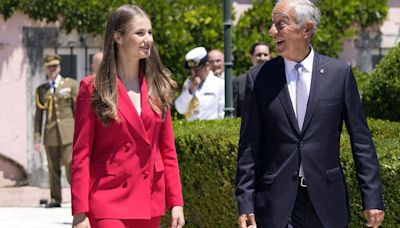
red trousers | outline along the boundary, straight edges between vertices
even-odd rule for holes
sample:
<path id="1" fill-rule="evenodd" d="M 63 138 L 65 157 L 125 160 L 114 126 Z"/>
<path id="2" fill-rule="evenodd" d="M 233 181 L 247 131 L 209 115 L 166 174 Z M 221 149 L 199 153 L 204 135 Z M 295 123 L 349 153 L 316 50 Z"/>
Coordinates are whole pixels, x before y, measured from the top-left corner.
<path id="1" fill-rule="evenodd" d="M 148 220 L 140 219 L 90 219 L 91 228 L 159 228 L 160 226 L 160 217 L 154 217 Z"/>

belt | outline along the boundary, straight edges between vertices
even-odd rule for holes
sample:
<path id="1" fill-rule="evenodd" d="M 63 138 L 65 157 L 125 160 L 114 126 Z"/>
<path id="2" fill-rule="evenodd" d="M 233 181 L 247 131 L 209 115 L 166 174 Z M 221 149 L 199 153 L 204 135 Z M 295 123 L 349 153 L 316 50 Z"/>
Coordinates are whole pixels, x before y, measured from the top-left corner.
<path id="1" fill-rule="evenodd" d="M 307 183 L 305 178 L 303 177 L 298 177 L 300 178 L 300 182 L 299 183 L 301 187 L 306 188 L 307 187 Z"/>

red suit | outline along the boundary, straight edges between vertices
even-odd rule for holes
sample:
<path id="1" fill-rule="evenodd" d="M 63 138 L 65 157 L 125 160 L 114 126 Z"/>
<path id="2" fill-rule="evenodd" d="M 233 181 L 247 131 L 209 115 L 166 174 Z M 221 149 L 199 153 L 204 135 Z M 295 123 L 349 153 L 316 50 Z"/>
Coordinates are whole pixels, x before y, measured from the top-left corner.
<path id="1" fill-rule="evenodd" d="M 73 146 L 71 192 L 72 194 L 72 215 L 83 212 L 88 214 L 92 218 L 141 219 L 148 219 L 165 215 L 166 205 L 169 209 L 173 206 L 183 206 L 183 199 L 177 158 L 174 141 L 170 110 L 166 114 L 165 122 L 161 120 L 161 116 L 153 111 L 148 101 L 148 93 L 147 82 L 142 75 L 140 79 L 141 87 L 141 115 L 139 116 L 124 87 L 119 78 L 117 79 L 118 93 L 118 110 L 117 114 L 120 122 L 113 121 L 109 127 L 105 127 L 93 111 L 91 99 L 94 90 L 92 77 L 88 77 L 82 80 L 76 104 L 75 121 L 75 132 Z"/>

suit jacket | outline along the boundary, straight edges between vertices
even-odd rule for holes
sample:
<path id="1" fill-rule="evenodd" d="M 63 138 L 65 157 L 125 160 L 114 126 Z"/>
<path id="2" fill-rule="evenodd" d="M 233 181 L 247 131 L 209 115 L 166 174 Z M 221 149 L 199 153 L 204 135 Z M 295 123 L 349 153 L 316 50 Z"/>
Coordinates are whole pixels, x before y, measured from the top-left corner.
<path id="1" fill-rule="evenodd" d="M 244 73 L 233 79 L 233 105 L 235 110 L 233 114 L 237 117 L 242 117 L 245 104 L 245 95 L 247 90 L 250 91 L 253 89 L 253 85 L 256 77 L 256 74 L 248 74 Z"/>
<path id="2" fill-rule="evenodd" d="M 94 89 L 92 76 L 82 80 L 77 101 L 73 149 L 71 189 L 72 195 L 72 211 L 74 215 L 84 211 L 94 218 L 143 219 L 164 215 L 166 209 L 176 205 L 183 205 L 183 201 L 178 164 L 174 141 L 170 110 L 163 121 L 161 116 L 152 110 L 148 101 L 147 84 L 146 80 L 141 75 L 141 101 L 142 109 L 140 117 L 119 78 L 118 80 L 118 116 L 120 123 L 113 121 L 109 127 L 105 127 L 92 110 L 92 104 L 91 100 Z"/>
<path id="3" fill-rule="evenodd" d="M 237 117 L 241 117 L 242 115 L 244 103 L 245 94 L 246 84 L 246 76 L 247 74 L 243 73 L 245 74 L 242 74 L 233 79 L 233 98 L 234 116 Z"/>
<path id="4" fill-rule="evenodd" d="M 42 122 L 45 121 L 44 136 L 43 144 L 46 146 L 52 146 L 67 145 L 72 143 L 74 127 L 74 118 L 75 102 L 77 95 L 77 82 L 71 78 L 62 77 L 54 93 L 52 93 L 49 83 L 47 82 L 39 86 L 36 90 L 35 99 L 36 97 L 36 109 L 34 123 L 34 138 L 35 142 L 40 142 L 42 131 L 41 133 Z M 43 121 L 43 116 L 44 112 L 47 117 Z"/>
<path id="5" fill-rule="evenodd" d="M 300 157 L 308 185 L 307 189 L 311 200 L 324 227 L 346 227 L 349 222 L 349 214 L 348 196 L 343 172 L 340 162 L 340 138 L 343 122 L 345 123 L 351 139 L 352 151 L 361 192 L 363 207 L 382 209 L 383 205 L 379 165 L 371 135 L 361 105 L 356 83 L 350 66 L 337 60 L 315 53 L 310 92 L 303 130 L 299 130 L 287 87 L 283 57 L 278 57 L 255 68 L 250 71 L 248 77 L 256 78 L 253 91 L 249 93 L 242 122 L 238 153 L 236 185 L 236 195 L 240 214 L 245 213 L 255 212 L 256 220 L 259 227 L 267 228 L 286 227 L 295 203 L 299 179 L 298 177 Z"/>

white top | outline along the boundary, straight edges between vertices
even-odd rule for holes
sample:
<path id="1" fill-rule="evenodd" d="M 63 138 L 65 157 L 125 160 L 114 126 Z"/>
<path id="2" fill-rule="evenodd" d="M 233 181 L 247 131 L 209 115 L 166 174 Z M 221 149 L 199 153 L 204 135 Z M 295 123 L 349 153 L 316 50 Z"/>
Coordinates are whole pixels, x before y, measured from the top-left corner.
<path id="1" fill-rule="evenodd" d="M 297 74 L 297 70 L 294 68 L 297 63 L 297 62 L 292 61 L 284 59 L 285 67 L 285 71 L 288 88 L 289 93 L 295 115 L 297 116 L 296 109 L 296 86 Z M 309 95 L 310 91 L 312 75 L 313 64 L 314 56 L 314 52 L 312 47 L 311 50 L 308 56 L 301 62 L 300 62 L 303 66 L 302 71 L 303 69 L 303 75 L 306 83 L 308 95 Z"/>
<path id="2" fill-rule="evenodd" d="M 285 65 L 285 71 L 288 88 L 289 93 L 293 108 L 295 114 L 297 117 L 296 104 L 296 83 L 298 74 L 296 69 L 295 68 L 296 62 L 284 59 Z M 302 70 L 303 77 L 304 77 L 307 88 L 307 97 L 309 96 L 310 90 L 312 77 L 312 73 L 314 56 L 314 52 L 312 46 L 311 48 L 310 46 L 311 50 L 309 54 L 301 63 L 303 67 L 301 68 Z M 302 161 L 300 164 L 299 173 L 299 177 L 305 177 Z"/>
<path id="3" fill-rule="evenodd" d="M 48 78 L 48 82 L 50 86 L 51 91 L 52 93 L 56 92 L 54 91 L 58 86 L 62 78 L 60 74 L 59 73 L 56 77 L 56 79 L 54 81 L 54 89 L 52 84 L 53 82 L 53 81 L 49 79 Z"/>
<path id="4" fill-rule="evenodd" d="M 221 79 L 225 79 L 225 71 L 223 71 L 220 76 L 215 76 Z"/>
<path id="5" fill-rule="evenodd" d="M 198 112 L 194 112 L 188 119 L 187 121 L 200 120 L 224 119 L 225 94 L 224 87 L 225 89 L 225 84 L 223 79 L 217 77 L 210 71 L 200 88 L 195 88 L 193 94 L 190 94 L 189 91 L 190 79 L 187 79 L 184 83 L 182 92 L 179 96 L 175 101 L 176 110 L 181 114 L 183 114 L 187 112 L 190 103 L 193 97 L 196 96 L 199 102 Z"/>

